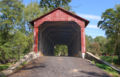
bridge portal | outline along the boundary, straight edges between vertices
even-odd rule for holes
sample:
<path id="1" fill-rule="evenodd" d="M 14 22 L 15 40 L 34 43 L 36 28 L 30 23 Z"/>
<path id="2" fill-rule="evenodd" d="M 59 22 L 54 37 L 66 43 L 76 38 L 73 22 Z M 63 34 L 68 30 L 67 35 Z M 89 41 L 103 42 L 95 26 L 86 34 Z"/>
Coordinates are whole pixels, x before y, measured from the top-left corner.
<path id="1" fill-rule="evenodd" d="M 82 56 L 84 59 L 85 51 L 85 27 L 88 25 L 89 21 L 72 13 L 65 10 L 61 8 L 58 8 L 54 10 L 34 20 L 30 22 L 34 27 L 34 51 L 37 52 L 39 51 L 40 52 L 44 55 L 54 55 L 54 46 L 57 44 L 63 44 L 68 46 L 68 56 L 79 56 L 82 51 Z"/>

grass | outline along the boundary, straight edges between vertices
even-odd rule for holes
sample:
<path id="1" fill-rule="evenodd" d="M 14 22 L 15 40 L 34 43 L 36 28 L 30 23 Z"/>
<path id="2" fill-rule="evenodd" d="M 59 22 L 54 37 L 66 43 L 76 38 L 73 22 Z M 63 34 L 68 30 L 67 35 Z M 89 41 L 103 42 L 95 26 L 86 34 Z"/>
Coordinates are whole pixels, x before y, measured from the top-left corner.
<path id="1" fill-rule="evenodd" d="M 27 62 L 23 62 L 21 65 L 16 68 L 16 70 L 18 70 L 22 68 L 22 66 L 23 68 L 25 64 L 26 66 Z"/>
<path id="2" fill-rule="evenodd" d="M 0 71 L 6 70 L 4 69 L 10 68 L 8 67 L 12 64 L 10 63 L 6 63 L 8 64 L 0 64 Z M 0 77 L 7 77 L 1 72 L 0 72 Z"/>
<path id="3" fill-rule="evenodd" d="M 27 64 L 27 62 L 23 62 L 21 65 L 23 66 Z"/>
<path id="4" fill-rule="evenodd" d="M 112 60 L 112 56 L 100 56 L 101 59 L 105 61 L 114 65 L 119 68 L 120 68 L 120 65 L 118 64 L 119 60 L 118 62 L 118 57 L 116 56 L 113 57 L 113 62 Z"/>
<path id="5" fill-rule="evenodd" d="M 9 63 L 5 64 L 0 64 L 0 71 L 7 69 L 11 64 L 12 63 Z"/>
<path id="6" fill-rule="evenodd" d="M 13 63 L 9 63 L 5 64 L 0 64 L 0 77 L 6 77 L 1 71 L 5 70 L 5 69 L 9 68 L 9 66 Z M 22 68 L 26 63 L 27 65 L 27 62 L 23 62 L 20 66 L 15 69 L 18 70 Z M 23 58 L 23 56 L 20 57 Z"/>
<path id="7" fill-rule="evenodd" d="M 8 67 L 12 64 L 10 63 L 6 63 L 8 64 L 0 64 L 0 71 L 4 70 L 8 68 L 10 68 Z M 20 66 L 15 69 L 18 70 L 22 68 L 23 66 L 27 64 L 27 62 L 23 62 Z M 6 77 L 1 71 L 0 73 L 0 77 Z"/>
<path id="8" fill-rule="evenodd" d="M 120 74 L 112 68 L 104 64 L 96 63 L 94 61 L 90 61 L 98 67 L 102 69 L 106 72 L 113 77 L 120 77 Z"/>
<path id="9" fill-rule="evenodd" d="M 115 57 L 111 56 L 100 56 L 101 59 L 110 63 L 112 63 L 112 57 L 113 57 L 113 63 L 117 63 L 118 59 L 118 57 L 117 56 L 113 56 Z"/>
<path id="10" fill-rule="evenodd" d="M 5 64 L 0 64 L 0 71 L 7 69 L 11 64 L 14 64 L 12 63 L 7 63 Z M 25 62 L 24 62 L 20 65 L 25 65 L 27 63 Z M 22 59 L 24 56 L 25 55 L 21 55 L 20 58 Z M 14 63 L 15 63 L 15 62 L 14 61 Z"/>
<path id="11" fill-rule="evenodd" d="M 2 73 L 0 72 L 0 77 L 7 77 Z"/>

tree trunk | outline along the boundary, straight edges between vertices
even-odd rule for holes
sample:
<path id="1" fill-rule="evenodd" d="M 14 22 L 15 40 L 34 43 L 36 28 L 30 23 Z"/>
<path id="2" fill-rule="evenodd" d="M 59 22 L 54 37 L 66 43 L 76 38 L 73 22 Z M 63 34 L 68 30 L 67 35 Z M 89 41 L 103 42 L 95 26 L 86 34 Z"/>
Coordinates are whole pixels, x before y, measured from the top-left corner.
<path id="1" fill-rule="evenodd" d="M 120 64 L 120 53 L 118 51 L 118 64 Z"/>
<path id="2" fill-rule="evenodd" d="M 18 60 L 20 60 L 20 53 L 21 55 L 20 50 L 20 45 L 18 48 Z"/>
<path id="3" fill-rule="evenodd" d="M 113 63 L 114 58 L 114 54 L 112 54 L 112 65 L 114 62 Z"/>

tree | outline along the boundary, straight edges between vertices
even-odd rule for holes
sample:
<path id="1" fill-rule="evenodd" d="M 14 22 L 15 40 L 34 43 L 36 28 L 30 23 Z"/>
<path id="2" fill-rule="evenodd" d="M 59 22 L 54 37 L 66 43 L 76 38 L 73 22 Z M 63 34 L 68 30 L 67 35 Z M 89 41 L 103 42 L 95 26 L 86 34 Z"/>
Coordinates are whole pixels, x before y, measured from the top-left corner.
<path id="1" fill-rule="evenodd" d="M 44 14 L 45 10 L 44 9 L 39 7 L 39 4 L 35 2 L 31 2 L 31 3 L 27 5 L 24 9 L 24 18 L 25 24 L 28 26 L 25 28 L 29 28 L 25 30 L 28 30 L 28 32 L 32 32 L 33 31 L 33 27 L 31 26 L 29 22 L 34 19 L 38 17 L 39 17 Z"/>
<path id="2" fill-rule="evenodd" d="M 28 45 L 28 38 L 25 34 L 18 30 L 19 31 L 16 31 L 14 36 L 13 39 L 15 41 L 11 42 L 13 43 L 13 47 L 11 48 L 15 49 L 13 50 L 17 52 L 16 56 L 17 55 L 18 55 L 17 58 L 17 60 L 19 60 L 21 56 L 22 53 L 24 52 Z"/>
<path id="3" fill-rule="evenodd" d="M 94 54 L 94 55 L 98 55 L 97 56 L 101 54 L 100 50 L 100 46 L 99 43 L 95 42 L 94 42 L 90 44 L 89 49 L 90 47 L 90 52 Z"/>
<path id="4" fill-rule="evenodd" d="M 3 63 L 14 62 L 20 59 L 20 57 L 24 55 L 32 50 L 33 42 L 33 29 L 31 25 L 29 24 L 29 20 L 30 21 L 44 14 L 45 13 L 46 13 L 51 10 L 53 9 L 49 8 L 49 6 L 47 11 L 46 8 L 42 7 L 40 7 L 38 3 L 36 1 L 32 2 L 29 4 L 25 6 L 24 5 L 22 2 L 22 0 L 0 0 L 0 63 Z M 62 4 L 64 8 L 70 10 L 70 7 L 65 3 L 67 5 L 64 5 L 64 3 Z M 67 54 L 63 51 L 62 55 Z M 63 47 L 62 47 L 62 49 L 66 49 Z M 67 1 L 68 3 L 70 2 L 68 1 Z M 55 2 L 57 3 L 56 0 Z M 55 5 L 57 5 L 56 3 Z"/>
<path id="5" fill-rule="evenodd" d="M 101 36 L 98 36 L 93 40 L 98 43 L 100 47 L 100 52 L 103 53 L 105 52 L 105 48 L 106 42 L 107 41 L 105 37 Z"/>
<path id="6" fill-rule="evenodd" d="M 55 45 L 55 49 L 54 50 L 55 56 L 68 56 L 68 49 L 66 45 Z"/>
<path id="7" fill-rule="evenodd" d="M 0 24 L 1 22 L 0 26 L 0 30 L 1 34 L 5 40 L 6 42 L 6 38 L 8 41 L 9 36 L 8 36 L 10 31 L 14 29 L 15 27 L 16 29 L 18 24 L 21 20 L 22 22 L 22 9 L 24 6 L 21 2 L 20 0 L 16 1 L 17 0 L 1 0 L 0 3 L 0 14 L 1 12 L 0 17 Z"/>
<path id="8" fill-rule="evenodd" d="M 107 53 L 106 50 L 105 45 L 106 47 L 106 41 L 107 41 L 105 37 L 101 36 L 97 36 L 97 37 L 93 39 L 91 36 L 86 35 L 86 47 L 87 51 L 93 53 L 93 54 L 101 56 L 103 54 Z"/>
<path id="9" fill-rule="evenodd" d="M 44 8 L 45 7 L 47 9 L 54 9 L 58 7 L 62 7 L 63 8 L 67 6 L 68 6 L 68 4 L 72 1 L 70 0 L 40 0 L 40 7 Z"/>
<path id="10" fill-rule="evenodd" d="M 21 0 L 15 1 L 17 0 L 0 0 L 0 62 L 3 63 L 9 62 L 9 61 L 12 57 L 13 51 L 12 53 L 13 49 L 11 48 L 15 48 L 13 46 L 13 37 L 15 33 L 15 29 L 21 28 L 22 18 L 23 9 L 24 5 L 22 4 Z"/>
<path id="11" fill-rule="evenodd" d="M 114 42 L 113 43 L 112 47 L 114 48 L 114 52 L 118 55 L 119 59 L 120 62 L 120 5 L 118 5 L 114 8 L 111 8 L 106 10 L 102 15 L 102 20 L 98 22 L 98 27 L 99 27 L 104 30 L 105 30 L 107 37 L 108 38 L 112 38 L 110 39 Z"/>
<path id="12" fill-rule="evenodd" d="M 115 56 L 112 54 L 116 53 L 114 51 L 113 45 L 114 43 L 113 39 L 112 41 L 110 37 L 109 39 L 107 39 L 105 46 L 105 50 L 104 50 L 106 55 Z"/>
<path id="13" fill-rule="evenodd" d="M 91 51 L 90 45 L 94 42 L 94 39 L 90 36 L 86 35 L 86 47 L 87 51 L 91 52 L 89 51 Z"/>

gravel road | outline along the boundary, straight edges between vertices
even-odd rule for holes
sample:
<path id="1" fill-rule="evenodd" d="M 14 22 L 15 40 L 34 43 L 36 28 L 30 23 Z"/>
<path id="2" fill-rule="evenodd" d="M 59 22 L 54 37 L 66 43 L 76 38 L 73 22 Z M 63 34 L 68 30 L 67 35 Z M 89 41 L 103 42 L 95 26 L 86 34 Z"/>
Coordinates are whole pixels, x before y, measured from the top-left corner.
<path id="1" fill-rule="evenodd" d="M 102 70 L 89 62 L 87 60 L 75 57 L 61 57 L 47 56 L 43 56 L 45 57 L 40 57 L 34 60 L 29 63 L 23 68 L 15 73 L 14 73 L 11 75 L 7 77 L 111 77 L 108 75 Z"/>

